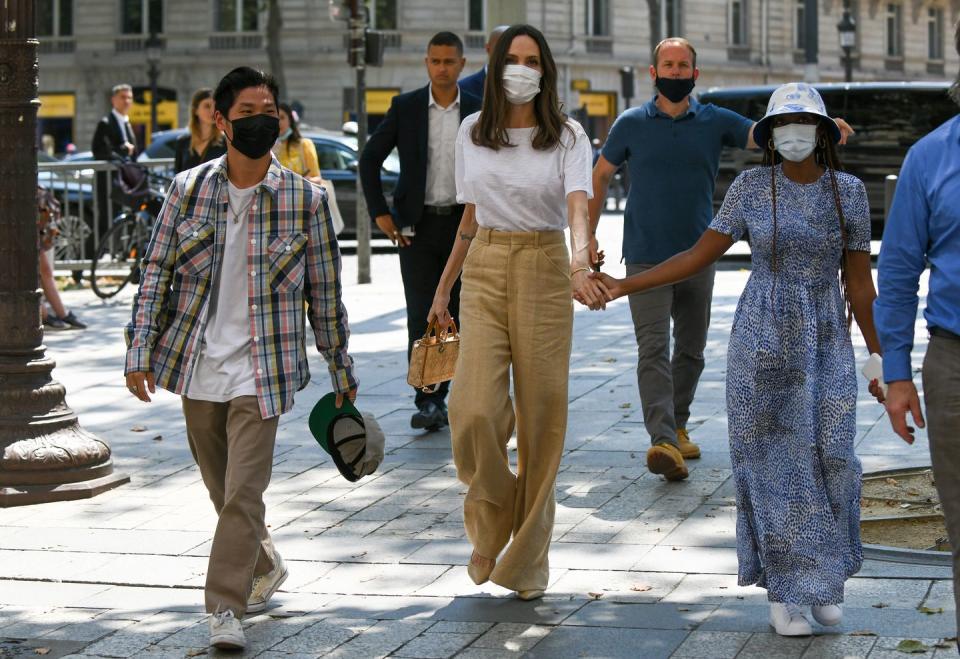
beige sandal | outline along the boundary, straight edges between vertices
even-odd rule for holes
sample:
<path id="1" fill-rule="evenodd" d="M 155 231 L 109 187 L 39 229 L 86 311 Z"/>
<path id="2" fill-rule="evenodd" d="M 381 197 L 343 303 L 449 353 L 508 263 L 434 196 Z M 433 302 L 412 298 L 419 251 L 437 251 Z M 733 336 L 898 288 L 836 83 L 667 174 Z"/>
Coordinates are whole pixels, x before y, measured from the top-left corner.
<path id="1" fill-rule="evenodd" d="M 486 558 L 474 551 L 471 556 L 467 569 L 468 574 L 472 580 L 476 585 L 480 585 L 488 581 L 493 570 L 494 570 L 496 563 L 495 559 Z"/>

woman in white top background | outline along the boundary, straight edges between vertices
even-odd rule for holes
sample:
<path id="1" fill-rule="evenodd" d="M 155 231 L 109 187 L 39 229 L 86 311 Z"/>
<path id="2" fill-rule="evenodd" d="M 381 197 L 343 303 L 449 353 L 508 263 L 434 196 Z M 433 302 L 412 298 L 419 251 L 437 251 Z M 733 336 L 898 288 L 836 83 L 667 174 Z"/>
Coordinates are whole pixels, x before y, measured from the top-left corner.
<path id="1" fill-rule="evenodd" d="M 460 126 L 456 147 L 457 202 L 465 204 L 458 237 L 437 290 L 430 316 L 446 327 L 450 291 L 462 269 L 461 314 L 463 321 L 460 352 L 449 408 L 453 453 L 459 477 L 468 487 L 464 505 L 465 529 L 474 549 L 467 572 L 476 584 L 492 581 L 516 592 L 523 599 L 541 598 L 549 580 L 548 554 L 555 513 L 554 487 L 566 431 L 569 364 L 573 321 L 572 292 L 596 309 L 605 305 L 601 289 L 588 277 L 595 255 L 591 255 L 587 202 L 592 193 L 590 142 L 580 125 L 561 114 L 556 87 L 557 68 L 542 32 L 528 25 L 514 25 L 501 36 L 490 58 L 481 112 L 467 117 Z M 517 470 L 510 469 L 507 446 L 515 428 L 517 436 Z M 564 228 L 571 229 L 571 254 L 565 246 Z M 509 396 L 512 369 L 514 400 Z"/>

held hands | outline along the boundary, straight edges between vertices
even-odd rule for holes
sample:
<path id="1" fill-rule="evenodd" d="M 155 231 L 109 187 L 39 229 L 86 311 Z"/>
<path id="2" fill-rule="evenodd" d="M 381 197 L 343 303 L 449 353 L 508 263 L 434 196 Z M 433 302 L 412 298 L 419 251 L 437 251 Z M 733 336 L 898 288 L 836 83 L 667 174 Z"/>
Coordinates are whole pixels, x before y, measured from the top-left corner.
<path id="1" fill-rule="evenodd" d="M 394 245 L 397 245 L 402 248 L 408 246 L 410 242 L 409 238 L 402 235 L 400 231 L 396 226 L 391 215 L 386 214 L 375 217 L 375 221 L 378 227 L 384 232 Z"/>
<path id="2" fill-rule="evenodd" d="M 925 423 L 917 390 L 912 381 L 908 380 L 890 382 L 885 402 L 885 406 L 893 429 L 906 443 L 910 444 L 914 443 L 914 427 L 907 425 L 906 414 L 909 409 L 916 427 L 925 428 Z"/>
<path id="3" fill-rule="evenodd" d="M 601 309 L 605 309 L 605 304 L 618 298 L 626 294 L 623 289 L 622 280 L 614 278 L 607 274 L 596 272 L 590 273 L 582 272 L 578 274 L 587 278 L 589 282 L 595 286 L 595 290 L 599 291 L 603 301 L 600 306 L 591 306 L 588 300 L 576 286 L 576 276 L 575 281 L 573 297 L 579 302 L 593 310 Z"/>

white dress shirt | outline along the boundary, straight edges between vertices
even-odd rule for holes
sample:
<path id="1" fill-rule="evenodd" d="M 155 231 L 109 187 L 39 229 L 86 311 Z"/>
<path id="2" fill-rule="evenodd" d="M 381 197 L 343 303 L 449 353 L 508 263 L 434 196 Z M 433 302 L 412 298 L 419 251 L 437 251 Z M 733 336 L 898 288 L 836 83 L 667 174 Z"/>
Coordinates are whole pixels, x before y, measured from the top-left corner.
<path id="1" fill-rule="evenodd" d="M 429 95 L 428 110 L 428 154 L 426 174 L 426 183 L 424 203 L 430 206 L 447 206 L 456 204 L 457 194 L 455 172 L 455 159 L 457 135 L 460 123 L 460 92 L 458 86 L 456 99 L 446 108 L 441 107 L 434 98 L 431 84 L 428 90 Z"/>
<path id="2" fill-rule="evenodd" d="M 117 120 L 124 134 L 125 141 L 135 146 L 136 146 L 136 139 L 128 117 L 119 113 L 116 109 L 111 109 L 112 113 Z"/>

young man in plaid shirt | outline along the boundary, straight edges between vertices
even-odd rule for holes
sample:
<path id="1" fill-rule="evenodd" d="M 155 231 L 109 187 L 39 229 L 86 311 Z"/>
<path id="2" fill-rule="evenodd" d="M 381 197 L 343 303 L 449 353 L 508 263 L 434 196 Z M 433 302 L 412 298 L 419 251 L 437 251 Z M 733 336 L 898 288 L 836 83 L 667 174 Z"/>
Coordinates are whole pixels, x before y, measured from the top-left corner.
<path id="1" fill-rule="evenodd" d="M 140 287 L 126 333 L 128 347 L 125 370 L 127 387 L 133 395 L 148 403 L 157 385 L 182 396 L 189 445 L 219 516 L 210 555 L 205 591 L 212 646 L 243 649 L 246 641 L 239 620 L 248 612 L 261 611 L 286 578 L 287 568 L 272 544 L 264 519 L 263 493 L 269 483 L 279 415 L 292 408 L 295 393 L 310 380 L 305 345 L 304 302 L 319 352 L 326 358 L 340 406 L 344 396 L 355 400 L 358 385 L 347 349 L 349 330 L 341 295 L 339 250 L 323 191 L 279 164 L 270 151 L 279 133 L 276 82 L 262 72 L 241 66 L 224 77 L 215 91 L 216 123 L 228 139 L 227 155 L 178 175 L 169 193 L 144 258 Z"/>

